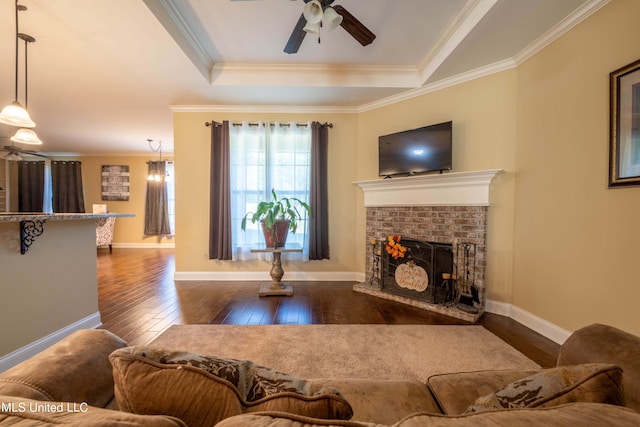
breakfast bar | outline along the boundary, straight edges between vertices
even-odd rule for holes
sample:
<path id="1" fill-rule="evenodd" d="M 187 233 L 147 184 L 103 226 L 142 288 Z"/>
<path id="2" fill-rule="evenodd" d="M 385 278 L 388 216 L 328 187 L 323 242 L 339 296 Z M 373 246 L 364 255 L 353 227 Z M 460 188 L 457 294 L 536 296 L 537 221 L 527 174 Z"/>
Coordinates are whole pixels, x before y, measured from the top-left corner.
<path id="1" fill-rule="evenodd" d="M 98 303 L 97 257 L 96 240 L 96 221 L 101 218 L 116 217 L 133 217 L 133 214 L 107 213 L 103 214 L 83 213 L 63 213 L 53 214 L 31 213 L 1 213 L 0 220 L 0 287 L 4 297 L 0 300 L 0 324 L 5 325 L 0 343 L 0 371 L 42 350 L 75 330 L 100 327 L 101 322 Z M 22 325 L 17 329 L 10 325 Z"/>
<path id="2" fill-rule="evenodd" d="M 78 220 L 97 219 L 113 217 L 133 217 L 135 214 L 123 213 L 105 213 L 101 214 L 83 213 L 22 213 L 11 212 L 7 213 L 0 213 L 0 222 L 18 222 L 20 235 L 20 253 L 24 255 L 29 249 L 37 237 L 44 233 L 44 226 L 47 221 Z"/>

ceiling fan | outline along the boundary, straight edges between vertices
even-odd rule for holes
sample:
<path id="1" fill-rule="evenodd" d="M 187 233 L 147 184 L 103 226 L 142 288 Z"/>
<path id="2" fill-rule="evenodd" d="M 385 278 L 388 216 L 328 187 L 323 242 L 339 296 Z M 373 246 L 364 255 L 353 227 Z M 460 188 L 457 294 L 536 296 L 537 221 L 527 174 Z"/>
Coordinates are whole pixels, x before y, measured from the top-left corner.
<path id="1" fill-rule="evenodd" d="M 305 8 L 293 30 L 288 41 L 285 46 L 284 51 L 289 54 L 297 53 L 302 42 L 308 32 L 315 32 L 308 24 L 316 24 L 321 25 L 320 22 L 324 13 L 330 14 L 335 18 L 334 25 L 339 25 L 353 37 L 364 47 L 372 43 L 377 36 L 342 6 L 339 5 L 331 6 L 335 0 L 304 0 L 305 4 Z"/>
<path id="2" fill-rule="evenodd" d="M 36 156 L 46 158 L 48 158 L 48 156 L 39 152 L 31 150 L 24 149 L 13 144 L 9 145 L 5 145 L 3 151 L 7 153 L 0 158 L 7 160 L 12 160 L 19 161 L 24 160 L 24 156 Z"/>

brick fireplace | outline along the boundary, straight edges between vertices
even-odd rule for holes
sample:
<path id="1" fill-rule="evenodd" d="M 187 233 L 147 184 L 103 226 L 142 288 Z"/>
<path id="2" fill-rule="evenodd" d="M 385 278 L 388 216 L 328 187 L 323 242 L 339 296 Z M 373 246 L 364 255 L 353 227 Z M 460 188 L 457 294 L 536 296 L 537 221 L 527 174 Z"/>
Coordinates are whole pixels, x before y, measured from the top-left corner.
<path id="1" fill-rule="evenodd" d="M 366 278 L 364 282 L 354 285 L 354 290 L 418 307 L 465 320 L 475 321 L 484 313 L 485 291 L 487 213 L 489 205 L 489 190 L 492 179 L 500 170 L 439 174 L 355 182 L 364 192 L 366 215 Z M 379 243 L 390 235 L 398 235 L 413 241 L 450 245 L 454 266 L 452 273 L 459 279 L 456 283 L 463 285 L 473 284 L 473 295 L 476 299 L 446 298 L 424 298 L 412 291 L 399 292 L 381 284 L 377 277 L 381 264 L 390 257 Z M 451 282 L 445 283 L 440 270 L 436 276 L 427 278 L 430 287 L 428 295 L 447 294 L 447 289 L 434 289 L 433 287 L 444 288 L 446 284 L 459 290 L 464 288 Z M 468 248 L 473 248 L 473 258 L 463 256 L 468 253 Z M 467 285 L 461 295 L 471 294 Z"/>

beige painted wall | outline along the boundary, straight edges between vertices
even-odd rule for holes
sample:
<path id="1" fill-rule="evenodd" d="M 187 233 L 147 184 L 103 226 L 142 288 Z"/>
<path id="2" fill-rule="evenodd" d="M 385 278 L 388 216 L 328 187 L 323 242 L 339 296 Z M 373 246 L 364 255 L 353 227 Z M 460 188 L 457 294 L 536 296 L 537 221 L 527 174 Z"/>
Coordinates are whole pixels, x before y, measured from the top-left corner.
<path id="1" fill-rule="evenodd" d="M 203 124 L 212 120 L 220 122 L 224 120 L 237 121 L 245 120 L 254 121 L 260 120 L 305 122 L 313 120 L 333 123 L 333 128 L 329 130 L 329 170 L 328 183 L 330 204 L 329 211 L 330 260 L 303 262 L 287 262 L 286 271 L 339 272 L 357 272 L 354 253 L 355 249 L 354 237 L 357 190 L 352 184 L 356 176 L 355 170 L 357 123 L 355 115 L 347 114 L 296 114 L 206 113 L 186 113 L 176 112 L 174 116 L 174 150 L 176 174 L 176 227 L 179 231 L 176 236 L 176 272 L 184 273 L 203 272 L 268 271 L 270 263 L 260 261 L 244 262 L 208 260 L 210 129 Z"/>
<path id="2" fill-rule="evenodd" d="M 0 323 L 3 327 L 2 336 L 0 340 L 0 357 L 27 345 L 98 312 L 97 281 L 97 273 L 95 249 L 95 220 L 75 220 L 71 221 L 49 221 L 45 224 L 43 234 L 37 237 L 25 255 L 20 255 L 19 223 L 0 222 L 0 281 L 3 296 L 0 300 Z"/>
<path id="3" fill-rule="evenodd" d="M 451 120 L 453 121 L 453 172 L 500 169 L 505 171 L 494 179 L 491 190 L 491 206 L 488 211 L 487 252 L 487 298 L 508 302 L 511 298 L 513 226 L 514 216 L 513 208 L 515 165 L 514 143 L 516 135 L 516 70 L 504 72 L 429 94 L 400 103 L 360 114 L 357 163 L 359 180 L 376 179 L 378 174 L 378 136 L 390 133 Z M 365 250 L 365 212 L 363 206 L 363 195 L 361 191 L 358 196 L 358 221 L 357 254 L 359 268 L 363 270 Z"/>
<path id="4" fill-rule="evenodd" d="M 151 152 L 149 156 L 109 157 L 97 157 L 87 156 L 78 158 L 82 163 L 83 183 L 85 198 L 85 208 L 88 212 L 92 212 L 92 204 L 106 204 L 109 212 L 120 213 L 134 213 L 135 217 L 118 218 L 116 222 L 114 240 L 115 246 L 119 244 L 130 247 L 162 245 L 173 244 L 173 238 L 150 236 L 144 236 L 144 220 L 147 168 L 147 161 L 158 159 L 157 154 Z M 129 201 L 101 201 L 101 171 L 102 165 L 128 165 L 130 172 L 130 196 Z M 172 157 L 166 157 L 166 160 L 172 160 Z"/>
<path id="5" fill-rule="evenodd" d="M 640 207 L 640 188 L 607 189 L 609 88 L 608 73 L 640 58 L 640 28 L 636 22 L 640 12 L 640 2 L 633 0 L 615 0 L 518 68 L 518 133 L 516 154 L 518 170 L 516 184 L 513 304 L 567 330 L 572 330 L 593 322 L 607 323 L 640 335 L 640 316 L 638 312 L 640 289 L 635 267 L 640 257 L 640 229 L 638 222 Z"/>

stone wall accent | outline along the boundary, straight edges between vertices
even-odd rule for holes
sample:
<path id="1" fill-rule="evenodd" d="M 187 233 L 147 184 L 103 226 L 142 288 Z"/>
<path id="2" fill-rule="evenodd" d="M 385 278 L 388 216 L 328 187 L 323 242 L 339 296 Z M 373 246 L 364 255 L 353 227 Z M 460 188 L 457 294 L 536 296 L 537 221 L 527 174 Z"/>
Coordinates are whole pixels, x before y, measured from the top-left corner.
<path id="1" fill-rule="evenodd" d="M 373 249 L 370 243 L 373 239 L 385 238 L 391 234 L 398 234 L 403 237 L 430 242 L 449 243 L 453 245 L 454 263 L 456 259 L 457 242 L 472 243 L 476 245 L 476 262 L 474 283 L 479 288 L 480 308 L 480 315 L 484 310 L 484 299 L 486 260 L 486 244 L 487 206 L 404 206 L 402 207 L 366 207 L 366 233 L 367 243 L 366 266 L 366 284 L 372 276 L 373 260 Z"/>

